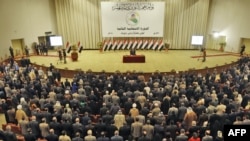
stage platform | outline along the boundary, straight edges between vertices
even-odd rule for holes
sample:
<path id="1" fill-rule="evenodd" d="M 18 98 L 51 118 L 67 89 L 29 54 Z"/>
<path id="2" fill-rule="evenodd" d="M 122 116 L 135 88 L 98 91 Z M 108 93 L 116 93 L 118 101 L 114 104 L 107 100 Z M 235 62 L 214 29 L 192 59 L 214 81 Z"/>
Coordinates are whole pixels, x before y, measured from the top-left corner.
<path id="1" fill-rule="evenodd" d="M 239 54 L 222 52 L 221 51 L 207 50 L 207 57 L 206 62 L 202 62 L 202 58 L 200 50 L 173 50 L 163 51 L 141 50 L 137 50 L 137 55 L 144 55 L 148 60 L 144 63 L 123 63 L 123 55 L 129 55 L 129 51 L 120 50 L 114 51 L 109 51 L 101 52 L 98 50 L 83 50 L 78 56 L 78 61 L 72 61 L 69 54 L 67 54 L 67 63 L 65 64 L 61 61 L 59 59 L 57 52 L 53 51 L 49 52 L 48 56 L 31 55 L 30 59 L 32 63 L 38 66 L 49 67 L 50 63 L 51 63 L 57 68 L 61 70 L 72 71 L 86 71 L 90 70 L 93 72 L 100 72 L 104 71 L 110 73 L 118 71 L 124 73 L 128 71 L 135 72 L 151 73 L 156 71 L 163 72 L 178 72 L 192 70 L 198 70 L 208 68 L 212 68 L 216 67 L 221 66 L 235 62 L 240 58 Z"/>

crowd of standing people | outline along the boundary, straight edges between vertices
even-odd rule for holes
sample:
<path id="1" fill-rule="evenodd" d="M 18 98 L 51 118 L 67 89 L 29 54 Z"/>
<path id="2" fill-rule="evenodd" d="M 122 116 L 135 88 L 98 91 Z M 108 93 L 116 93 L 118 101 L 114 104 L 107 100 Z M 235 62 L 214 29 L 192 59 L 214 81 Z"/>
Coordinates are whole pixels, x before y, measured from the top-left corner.
<path id="1" fill-rule="evenodd" d="M 194 72 L 184 72 L 180 74 L 173 75 L 157 72 L 153 73 L 147 81 L 142 72 L 128 72 L 124 74 L 117 72 L 108 75 L 104 71 L 98 74 L 94 74 L 91 70 L 78 72 L 70 79 L 61 80 L 60 72 L 51 64 L 46 71 L 41 68 L 37 68 L 30 64 L 23 67 L 11 67 L 8 62 L 1 63 L 0 68 L 1 75 L 0 80 L 0 89 L 1 107 L 7 122 L 19 126 L 25 139 L 35 140 L 41 138 L 51 141 L 57 140 L 62 141 L 96 141 L 178 141 L 223 141 L 223 126 L 227 124 L 250 125 L 249 115 L 250 105 L 250 73 L 249 69 L 250 63 L 250 58 L 244 56 L 234 65 L 220 72 L 216 70 L 202 74 Z M 0 131 L 0 138 L 6 140 L 14 140 L 15 133 L 11 132 L 11 127 L 7 126 L 5 131 Z"/>
<path id="2" fill-rule="evenodd" d="M 48 53 L 48 46 L 43 42 L 42 42 L 39 44 L 35 43 L 34 47 L 36 55 L 46 55 L 47 57 Z"/>

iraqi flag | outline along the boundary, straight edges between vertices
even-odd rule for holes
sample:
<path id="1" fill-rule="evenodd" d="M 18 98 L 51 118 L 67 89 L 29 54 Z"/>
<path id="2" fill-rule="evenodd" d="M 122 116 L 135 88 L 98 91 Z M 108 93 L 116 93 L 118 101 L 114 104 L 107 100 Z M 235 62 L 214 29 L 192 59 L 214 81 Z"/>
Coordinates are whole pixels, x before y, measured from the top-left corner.
<path id="1" fill-rule="evenodd" d="M 133 45 L 133 40 L 130 40 L 128 44 L 127 49 L 130 50 Z"/>
<path id="2" fill-rule="evenodd" d="M 164 44 L 163 40 L 160 40 L 159 46 L 158 49 L 160 51 L 164 48 Z"/>
<path id="3" fill-rule="evenodd" d="M 78 52 L 81 53 L 83 49 L 83 46 L 79 46 L 81 47 L 78 47 Z"/>
<path id="4" fill-rule="evenodd" d="M 117 47 L 117 50 L 120 50 L 123 44 L 123 40 L 120 40 Z"/>
<path id="5" fill-rule="evenodd" d="M 139 41 L 135 40 L 132 46 L 132 49 L 136 49 L 138 44 L 138 42 Z"/>
<path id="6" fill-rule="evenodd" d="M 148 47 L 147 45 L 147 49 L 152 49 L 152 48 L 154 44 L 154 42 L 152 38 L 151 41 L 150 40 Z"/>
<path id="7" fill-rule="evenodd" d="M 143 50 L 147 48 L 149 41 L 147 40 L 146 39 L 143 43 L 141 50 L 142 49 Z"/>
<path id="8" fill-rule="evenodd" d="M 104 52 L 105 51 L 106 51 L 108 47 L 109 40 L 105 39 L 107 40 L 104 40 L 104 43 L 102 48 Z"/>
<path id="9" fill-rule="evenodd" d="M 69 53 L 70 53 L 71 49 L 71 47 L 68 41 L 66 44 L 66 52 Z"/>
<path id="10" fill-rule="evenodd" d="M 118 45 L 118 41 L 116 39 L 113 43 L 112 50 L 116 50 L 116 49 Z"/>
<path id="11" fill-rule="evenodd" d="M 156 51 L 157 47 L 158 49 L 159 44 L 159 40 L 155 40 L 154 43 L 154 45 L 152 49 Z"/>
<path id="12" fill-rule="evenodd" d="M 128 45 L 128 40 L 125 40 L 122 46 L 122 48 L 124 51 L 127 47 Z"/>
<path id="13" fill-rule="evenodd" d="M 82 47 L 79 40 L 78 45 L 78 52 L 81 53 L 83 49 L 83 45 Z"/>
<path id="14" fill-rule="evenodd" d="M 109 41 L 107 50 L 111 50 L 113 45 L 111 38 Z"/>
<path id="15" fill-rule="evenodd" d="M 143 44 L 142 39 L 140 39 L 137 46 L 137 49 L 141 49 Z"/>

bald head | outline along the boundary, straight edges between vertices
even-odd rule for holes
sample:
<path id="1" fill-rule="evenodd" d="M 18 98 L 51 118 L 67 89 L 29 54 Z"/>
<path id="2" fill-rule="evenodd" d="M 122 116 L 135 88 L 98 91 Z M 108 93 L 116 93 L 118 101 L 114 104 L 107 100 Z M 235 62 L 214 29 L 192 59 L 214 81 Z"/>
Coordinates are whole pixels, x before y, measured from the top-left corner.
<path id="1" fill-rule="evenodd" d="M 54 134 L 54 129 L 51 129 L 48 131 L 52 134 Z"/>

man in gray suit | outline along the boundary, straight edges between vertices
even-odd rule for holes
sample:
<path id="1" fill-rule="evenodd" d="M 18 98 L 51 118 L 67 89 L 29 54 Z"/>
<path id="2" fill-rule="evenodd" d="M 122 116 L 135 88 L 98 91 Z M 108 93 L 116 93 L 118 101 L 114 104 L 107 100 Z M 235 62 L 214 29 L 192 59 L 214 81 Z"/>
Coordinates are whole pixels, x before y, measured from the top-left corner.
<path id="1" fill-rule="evenodd" d="M 213 141 L 213 137 L 210 135 L 210 131 L 208 130 L 205 131 L 205 135 L 206 136 L 202 137 L 202 141 Z"/>
<path id="2" fill-rule="evenodd" d="M 25 118 L 21 118 L 23 119 L 20 121 L 19 120 L 19 125 L 21 129 L 21 133 L 23 134 L 27 134 L 29 132 L 27 132 L 29 121 L 25 120 Z"/>
<path id="3" fill-rule="evenodd" d="M 185 133 L 185 129 L 181 129 L 180 131 L 180 135 L 177 136 L 175 140 L 176 141 L 188 141 L 188 137 Z"/>
<path id="4" fill-rule="evenodd" d="M 114 133 L 114 136 L 111 137 L 111 141 L 123 141 L 123 137 L 119 135 L 119 133 L 117 129 Z"/>

